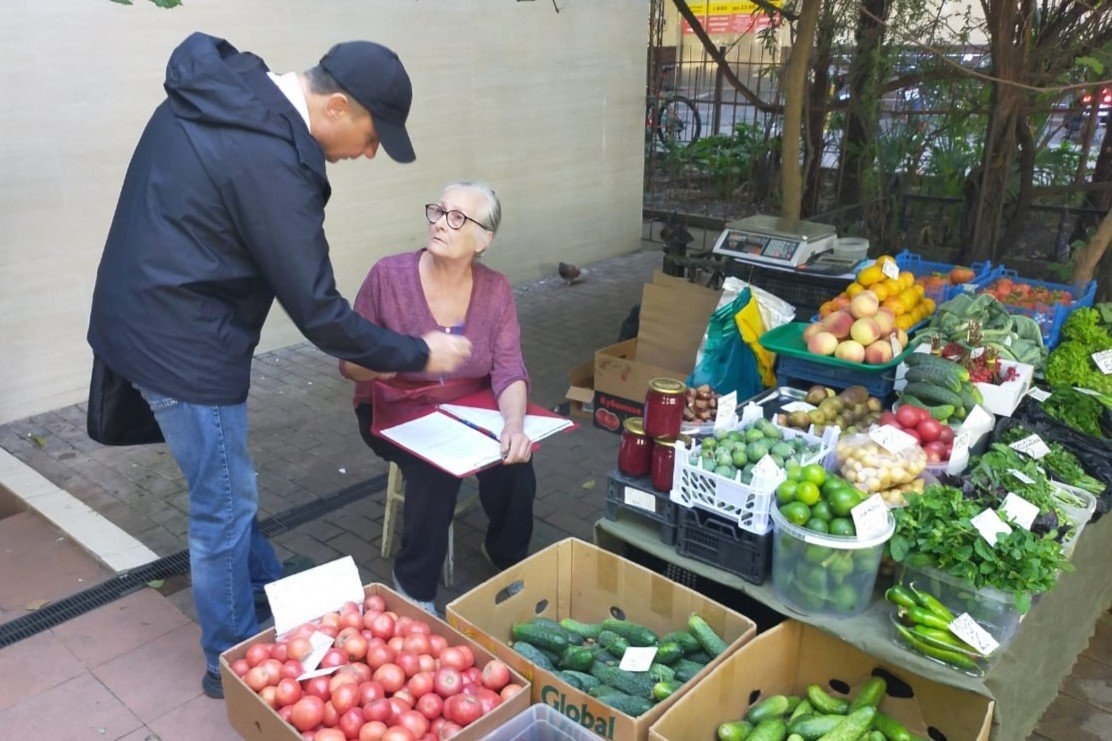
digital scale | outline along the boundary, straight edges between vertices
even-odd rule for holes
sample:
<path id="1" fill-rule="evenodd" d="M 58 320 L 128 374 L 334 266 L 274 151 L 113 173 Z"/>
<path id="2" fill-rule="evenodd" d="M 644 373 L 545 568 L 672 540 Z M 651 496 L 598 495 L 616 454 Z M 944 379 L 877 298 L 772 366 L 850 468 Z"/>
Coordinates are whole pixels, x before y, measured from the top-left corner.
<path id="1" fill-rule="evenodd" d="M 713 247 L 713 253 L 725 255 L 746 261 L 762 263 L 784 268 L 798 268 L 822 253 L 831 252 L 837 238 L 835 226 L 802 220 L 792 220 L 766 215 L 755 215 L 728 223 Z"/>

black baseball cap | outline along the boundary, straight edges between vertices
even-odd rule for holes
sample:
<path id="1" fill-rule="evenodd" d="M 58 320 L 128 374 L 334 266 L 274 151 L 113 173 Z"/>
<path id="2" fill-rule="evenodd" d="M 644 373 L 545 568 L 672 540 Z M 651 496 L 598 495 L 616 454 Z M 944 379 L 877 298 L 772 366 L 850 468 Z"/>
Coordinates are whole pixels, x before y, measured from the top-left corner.
<path id="1" fill-rule="evenodd" d="M 320 61 L 320 65 L 342 88 L 371 113 L 381 145 L 392 159 L 402 164 L 415 161 L 415 154 L 405 124 L 412 103 L 412 87 L 408 75 L 397 54 L 382 45 L 367 41 L 351 41 L 338 44 L 331 48 Z"/>

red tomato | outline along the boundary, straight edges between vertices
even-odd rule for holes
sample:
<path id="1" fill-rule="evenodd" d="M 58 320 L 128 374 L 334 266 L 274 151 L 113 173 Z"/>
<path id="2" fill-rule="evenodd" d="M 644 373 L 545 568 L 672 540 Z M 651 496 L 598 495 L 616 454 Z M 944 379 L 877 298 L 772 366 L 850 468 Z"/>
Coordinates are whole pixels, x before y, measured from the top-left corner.
<path id="1" fill-rule="evenodd" d="M 434 678 L 434 686 L 435 690 L 441 697 L 446 698 L 450 697 L 460 692 L 463 687 L 463 678 L 459 671 L 450 667 L 444 666 L 438 670 Z"/>
<path id="2" fill-rule="evenodd" d="M 325 702 L 323 717 L 323 726 L 330 728 L 334 728 L 337 724 L 339 719 L 339 715 L 331 701 Z"/>
<path id="3" fill-rule="evenodd" d="M 300 684 L 295 678 L 285 677 L 280 680 L 276 687 L 276 698 L 279 706 L 291 705 L 297 702 L 301 698 L 303 693 Z"/>
<path id="4" fill-rule="evenodd" d="M 462 730 L 462 726 L 452 721 L 446 721 L 441 727 L 439 733 L 439 739 L 448 739 L 456 735 Z"/>
<path id="5" fill-rule="evenodd" d="M 403 650 L 397 653 L 394 658 L 394 663 L 401 667 L 405 673 L 406 677 L 411 677 L 420 671 L 420 662 L 417 654 L 411 651 Z"/>
<path id="6" fill-rule="evenodd" d="M 343 733 L 346 739 L 357 739 L 361 729 L 365 722 L 365 718 L 362 710 L 358 707 L 354 707 L 341 714 L 337 726 Z"/>
<path id="7" fill-rule="evenodd" d="M 934 442 L 939 440 L 941 435 L 942 424 L 937 420 L 929 416 L 918 423 L 916 428 L 923 442 L 928 443 Z"/>
<path id="8" fill-rule="evenodd" d="M 491 659 L 483 668 L 481 672 L 481 682 L 483 686 L 489 689 L 497 691 L 501 690 L 510 680 L 510 672 L 508 666 L 503 662 L 496 659 Z"/>
<path id="9" fill-rule="evenodd" d="M 418 655 L 420 671 L 434 673 L 437 668 L 437 660 L 431 656 L 431 654 L 426 653 Z"/>
<path id="10" fill-rule="evenodd" d="M 243 677 L 251 667 L 250 666 L 245 658 L 234 660 L 230 665 L 233 672 L 239 677 Z"/>
<path id="11" fill-rule="evenodd" d="M 480 701 L 482 708 L 482 712 L 484 715 L 490 712 L 502 702 L 501 698 L 497 692 L 484 687 L 480 687 L 476 696 Z"/>
<path id="12" fill-rule="evenodd" d="M 395 653 L 385 642 L 378 645 L 373 645 L 369 646 L 366 658 L 367 665 L 372 669 L 377 669 L 384 664 L 393 662 Z"/>
<path id="13" fill-rule="evenodd" d="M 921 442 L 921 437 L 916 427 L 912 427 L 902 430 L 916 440 L 916 442 Z"/>
<path id="14" fill-rule="evenodd" d="M 404 650 L 404 637 L 396 634 L 396 635 L 388 639 L 387 643 L 388 647 L 396 653 Z"/>
<path id="15" fill-rule="evenodd" d="M 390 723 L 394 715 L 393 707 L 387 698 L 378 698 L 367 704 L 363 708 L 365 718 L 369 721 L 380 721 L 385 724 Z"/>
<path id="16" fill-rule="evenodd" d="M 472 666 L 462 673 L 464 677 L 465 684 L 470 684 L 472 685 L 481 686 L 481 671 L 478 667 Z"/>
<path id="17" fill-rule="evenodd" d="M 409 708 L 412 708 L 415 704 L 416 698 L 407 687 L 403 687 L 392 695 L 391 699 L 395 699 L 404 704 Z"/>
<path id="18" fill-rule="evenodd" d="M 331 612 L 323 614 L 319 620 L 319 624 L 320 628 L 327 627 L 337 628 L 337 632 L 340 626 L 340 616 L 338 612 Z"/>
<path id="19" fill-rule="evenodd" d="M 316 732 L 313 737 L 313 741 L 347 741 L 347 738 L 343 731 L 337 728 L 325 728 Z"/>
<path id="20" fill-rule="evenodd" d="M 359 661 L 365 658 L 368 650 L 368 641 L 361 633 L 357 633 L 347 638 L 340 647 L 348 656 L 352 661 Z"/>
<path id="21" fill-rule="evenodd" d="M 520 685 L 515 683 L 511 683 L 504 686 L 500 692 L 500 696 L 503 701 L 507 700 L 515 694 L 524 688 Z"/>
<path id="22" fill-rule="evenodd" d="M 408 616 L 403 615 L 396 618 L 396 624 L 395 635 L 401 636 L 403 637 L 409 634 L 410 628 L 414 621 L 414 619 Z"/>
<path id="23" fill-rule="evenodd" d="M 271 657 L 272 648 L 272 644 L 264 642 L 252 643 L 248 648 L 244 657 L 250 667 L 254 667 Z"/>
<path id="24" fill-rule="evenodd" d="M 415 710 L 410 710 L 400 714 L 398 719 L 397 724 L 405 727 L 412 733 L 415 738 L 419 738 L 425 734 L 429 727 L 429 720 L 421 713 Z"/>
<path id="25" fill-rule="evenodd" d="M 412 709 L 412 704 L 408 704 L 401 698 L 397 695 L 390 697 L 389 702 L 392 708 L 394 715 L 393 715 L 395 722 L 397 718 L 401 713 Z"/>
<path id="26" fill-rule="evenodd" d="M 469 665 L 464 654 L 458 646 L 453 646 L 443 649 L 440 653 L 439 659 L 441 668 L 449 668 L 461 672 L 466 670 Z"/>
<path id="27" fill-rule="evenodd" d="M 386 640 L 393 638 L 395 634 L 395 622 L 392 616 L 388 613 L 383 613 L 379 614 L 372 622 L 369 627 L 374 636 Z"/>
<path id="28" fill-rule="evenodd" d="M 918 424 L 921 418 L 919 408 L 908 404 L 904 404 L 899 407 L 895 414 L 898 424 L 903 428 L 915 428 Z"/>
<path id="29" fill-rule="evenodd" d="M 444 700 L 436 692 L 429 692 L 419 697 L 415 706 L 415 710 L 425 716 L 428 720 L 433 721 L 442 716 Z"/>
<path id="30" fill-rule="evenodd" d="M 280 705 L 277 700 L 277 691 L 275 686 L 269 685 L 262 688 L 262 690 L 258 693 L 265 704 L 272 708 L 276 708 Z"/>
<path id="31" fill-rule="evenodd" d="M 413 619 L 408 628 L 408 635 L 414 635 L 419 634 L 429 636 L 432 632 L 431 627 L 428 622 L 417 619 Z"/>
<path id="32" fill-rule="evenodd" d="M 271 658 L 283 663 L 288 660 L 288 647 L 285 642 L 275 643 L 271 652 Z"/>
<path id="33" fill-rule="evenodd" d="M 344 666 L 337 670 L 337 673 L 346 673 L 355 676 L 357 684 L 370 680 L 373 673 L 368 665 L 361 661 L 357 661 Z"/>
<path id="34" fill-rule="evenodd" d="M 327 701 L 331 696 L 331 691 L 330 686 L 331 680 L 330 676 L 325 675 L 314 677 L 306 681 L 304 688 L 306 694 L 318 697 L 323 701 Z"/>
<path id="35" fill-rule="evenodd" d="M 952 445 L 955 436 L 953 428 L 948 425 L 943 425 L 942 424 L 938 440 L 947 445 Z"/>
<path id="36" fill-rule="evenodd" d="M 428 634 L 412 632 L 404 638 L 404 649 L 419 655 L 429 653 L 431 647 Z"/>
<path id="37" fill-rule="evenodd" d="M 879 417 L 878 424 L 882 426 L 887 425 L 893 426 L 898 428 L 901 427 L 896 416 L 896 414 L 890 411 L 883 411 Z"/>
<path id="38" fill-rule="evenodd" d="M 321 698 L 313 695 L 306 695 L 296 702 L 292 708 L 290 721 L 292 725 L 300 731 L 307 731 L 319 725 L 323 722 L 325 703 Z"/>
<path id="39" fill-rule="evenodd" d="M 305 672 L 301 661 L 291 659 L 286 661 L 283 665 L 280 673 L 282 678 L 289 677 L 295 679 Z"/>
<path id="40" fill-rule="evenodd" d="M 364 601 L 364 611 L 372 611 L 383 612 L 386 608 L 385 599 L 380 595 L 368 595 Z"/>
<path id="41" fill-rule="evenodd" d="M 257 694 L 264 688 L 271 685 L 271 676 L 266 667 L 260 666 L 255 666 L 248 670 L 243 679 L 244 683 Z M 278 677 L 275 677 L 273 684 L 277 683 Z"/>
<path id="42" fill-rule="evenodd" d="M 473 666 L 475 662 L 474 654 L 470 646 L 464 644 L 460 644 L 455 647 L 464 654 L 465 661 L 465 668 Z"/>
<path id="43" fill-rule="evenodd" d="M 348 663 L 348 656 L 342 650 L 335 648 L 330 648 L 324 655 L 320 662 L 319 667 L 324 668 L 337 667 Z"/>
<path id="44" fill-rule="evenodd" d="M 480 700 L 474 696 L 461 694 L 449 698 L 445 703 L 444 714 L 447 719 L 464 727 L 473 722 L 483 714 L 483 709 Z"/>
<path id="45" fill-rule="evenodd" d="M 364 706 L 374 700 L 385 697 L 385 691 L 381 684 L 373 680 L 369 680 L 359 684 L 360 698 L 360 705 Z"/>
<path id="46" fill-rule="evenodd" d="M 355 601 L 349 600 L 342 605 L 340 611 L 341 615 L 350 612 L 361 612 L 362 606 L 361 604 Z"/>
<path id="47" fill-rule="evenodd" d="M 405 672 L 397 665 L 392 663 L 387 663 L 375 670 L 373 677 L 374 680 L 380 683 L 387 694 L 392 694 L 398 691 L 404 684 L 406 680 Z"/>
<path id="48" fill-rule="evenodd" d="M 413 675 L 407 683 L 407 687 L 410 692 L 415 698 L 419 698 L 428 693 L 433 691 L 434 683 L 434 673 L 422 671 Z"/>
<path id="49" fill-rule="evenodd" d="M 356 608 L 350 611 L 342 612 L 340 616 L 339 622 L 341 629 L 350 627 L 358 630 L 363 627 L 363 615 Z"/>
<path id="50" fill-rule="evenodd" d="M 358 741 L 380 741 L 387 730 L 386 724 L 380 721 L 369 721 L 363 725 L 359 732 Z"/>
<path id="51" fill-rule="evenodd" d="M 417 741 L 417 738 L 404 726 L 397 725 L 389 727 L 382 737 L 382 741 Z"/>
<path id="52" fill-rule="evenodd" d="M 940 462 L 947 461 L 949 456 L 947 452 L 947 446 L 939 440 L 935 440 L 924 444 L 923 448 L 927 455 L 928 462 Z"/>
<path id="53" fill-rule="evenodd" d="M 289 723 L 291 722 L 291 717 L 293 705 L 286 705 L 278 708 L 277 712 L 279 716 L 284 722 Z"/>
<path id="54" fill-rule="evenodd" d="M 338 714 L 342 715 L 352 708 L 357 706 L 359 697 L 359 690 L 356 684 L 354 682 L 341 685 L 333 689 L 330 701 Z"/>
<path id="55" fill-rule="evenodd" d="M 299 636 L 295 636 L 288 641 L 287 646 L 287 654 L 289 659 L 301 661 L 308 657 L 312 650 L 312 645 L 307 637 Z"/>
<path id="56" fill-rule="evenodd" d="M 429 634 L 430 649 L 429 653 L 435 658 L 438 658 L 443 649 L 449 644 L 446 638 L 442 636 L 434 634 Z"/>

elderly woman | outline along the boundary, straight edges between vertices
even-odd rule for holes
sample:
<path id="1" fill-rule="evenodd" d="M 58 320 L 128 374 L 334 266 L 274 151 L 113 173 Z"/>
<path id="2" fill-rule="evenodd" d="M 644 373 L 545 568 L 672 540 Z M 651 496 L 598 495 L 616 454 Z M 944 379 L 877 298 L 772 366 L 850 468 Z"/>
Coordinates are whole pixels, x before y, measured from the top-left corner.
<path id="1" fill-rule="evenodd" d="M 520 332 L 512 290 L 506 277 L 477 261 L 490 246 L 501 220 L 501 205 L 495 192 L 483 182 L 461 182 L 446 186 L 437 202 L 425 205 L 429 236 L 424 249 L 383 258 L 370 270 L 354 302 L 355 311 L 381 327 L 419 336 L 431 330 L 463 335 L 472 343 L 472 355 L 449 377 L 418 372 L 398 374 L 399 380 L 441 382 L 447 379 L 488 379 L 504 421 L 501 437 L 503 463 L 477 473 L 480 501 L 489 521 L 482 554 L 497 568 L 505 568 L 526 557 L 533 527 L 532 505 L 537 485 L 531 461 L 532 442 L 523 431 L 527 402 L 528 377 L 520 347 Z M 373 419 L 372 380 L 392 377 L 341 360 L 340 372 L 356 382 L 354 401 L 360 434 L 378 456 L 398 464 L 405 479 L 404 523 L 400 550 L 394 562 L 394 580 L 397 590 L 432 613 L 439 574 L 447 553 L 448 537 L 461 480 L 413 456 L 370 432 Z"/>

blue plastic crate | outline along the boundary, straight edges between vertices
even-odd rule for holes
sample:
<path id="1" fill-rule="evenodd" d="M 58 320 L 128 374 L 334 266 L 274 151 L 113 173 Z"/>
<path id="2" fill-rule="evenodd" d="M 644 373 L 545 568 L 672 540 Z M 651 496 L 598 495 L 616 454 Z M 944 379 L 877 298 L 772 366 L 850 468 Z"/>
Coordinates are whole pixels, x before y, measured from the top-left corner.
<path id="1" fill-rule="evenodd" d="M 871 395 L 883 400 L 894 394 L 895 368 L 880 370 L 874 372 L 853 370 L 819 363 L 802 358 L 779 354 L 776 361 L 776 369 L 778 384 L 782 386 L 791 386 L 793 381 L 800 381 L 827 386 L 838 389 L 844 389 L 854 385 L 862 385 Z"/>
<path id="2" fill-rule="evenodd" d="M 997 272 L 993 270 L 990 260 L 971 264 L 970 268 L 974 273 L 974 277 L 966 284 L 944 286 L 940 289 L 929 291 L 925 294 L 938 305 L 953 297 L 964 290 L 971 290 L 963 286 L 979 287 L 986 285 L 987 280 Z M 935 273 L 948 274 L 957 265 L 926 260 L 919 255 L 905 250 L 895 256 L 896 265 L 901 271 L 905 270 L 910 272 L 918 278 Z"/>
<path id="3" fill-rule="evenodd" d="M 1071 285 L 1043 281 L 1020 276 L 1017 271 L 1000 267 L 992 272 L 989 280 L 980 287 L 985 289 L 1001 278 L 1009 278 L 1037 287 L 1068 292 L 1073 300 L 1068 304 L 1056 304 L 1047 307 L 1047 311 L 1041 311 L 1029 309 L 1003 302 L 1009 313 L 1026 315 L 1036 320 L 1042 330 L 1044 344 L 1049 348 L 1054 348 L 1058 344 L 1062 327 L 1066 319 L 1076 308 L 1091 307 L 1094 303 L 1097 284 L 1095 280 L 1090 282 L 1082 289 L 1078 289 Z"/>

